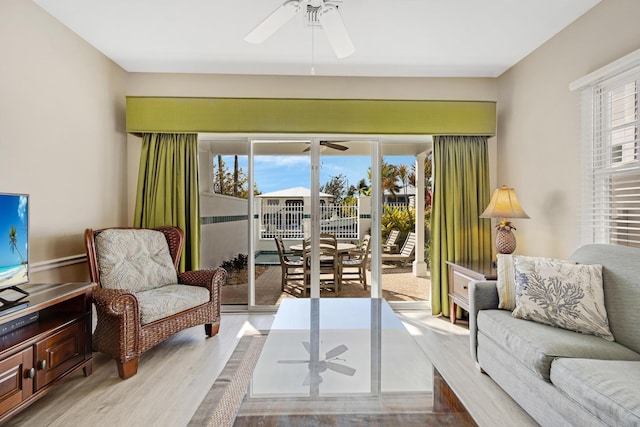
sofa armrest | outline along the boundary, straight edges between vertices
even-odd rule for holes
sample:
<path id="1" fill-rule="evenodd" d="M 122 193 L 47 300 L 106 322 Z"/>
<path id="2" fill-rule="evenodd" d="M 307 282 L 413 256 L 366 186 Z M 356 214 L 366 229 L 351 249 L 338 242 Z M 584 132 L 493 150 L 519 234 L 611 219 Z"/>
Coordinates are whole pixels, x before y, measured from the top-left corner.
<path id="1" fill-rule="evenodd" d="M 477 315 L 480 310 L 489 309 L 497 309 L 499 304 L 496 281 L 474 281 L 470 282 L 469 293 L 469 321 L 470 343 L 471 354 L 474 361 L 478 364 L 477 355 Z"/>

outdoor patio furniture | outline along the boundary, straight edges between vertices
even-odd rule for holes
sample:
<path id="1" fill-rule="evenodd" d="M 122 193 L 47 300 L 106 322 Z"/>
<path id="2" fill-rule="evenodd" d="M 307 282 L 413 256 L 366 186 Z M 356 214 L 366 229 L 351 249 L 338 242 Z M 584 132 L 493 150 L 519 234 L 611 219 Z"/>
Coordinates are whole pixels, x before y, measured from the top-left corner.
<path id="1" fill-rule="evenodd" d="M 320 246 L 318 250 L 320 275 L 326 276 L 320 278 L 320 284 L 322 288 L 331 289 L 337 294 L 339 293 L 341 284 L 341 274 L 340 255 L 338 251 L 338 244 L 335 236 L 327 233 L 320 233 Z M 311 247 L 309 239 L 305 239 L 303 243 L 303 262 L 305 270 L 303 296 L 307 297 L 307 291 L 310 287 L 311 259 Z M 327 279 L 326 274 L 332 276 Z"/>
<path id="2" fill-rule="evenodd" d="M 304 281 L 303 273 L 304 275 L 303 263 L 302 259 L 299 257 L 286 252 L 281 236 L 275 236 L 275 240 L 282 272 L 281 277 L 281 291 L 285 292 L 285 287 L 291 283 L 300 284 Z"/>
<path id="3" fill-rule="evenodd" d="M 414 232 L 410 232 L 407 237 L 405 241 L 399 254 L 382 254 L 381 258 L 382 262 L 399 262 L 403 264 L 403 265 L 413 260 L 415 251 L 416 237 Z"/>
<path id="4" fill-rule="evenodd" d="M 391 230 L 386 242 L 382 246 L 383 253 L 396 253 L 398 248 L 398 244 L 396 242 L 398 238 L 400 233 L 399 230 Z"/>
<path id="5" fill-rule="evenodd" d="M 343 279 L 347 276 L 357 276 L 358 281 L 362 284 L 365 290 L 367 290 L 367 284 L 366 273 L 369 260 L 370 248 L 370 241 L 371 237 L 370 235 L 366 235 L 363 240 L 360 248 L 352 250 L 346 255 L 341 255 L 341 268 L 342 272 L 341 277 Z"/>
<path id="6" fill-rule="evenodd" d="M 90 279 L 98 285 L 93 294 L 97 317 L 97 322 L 93 337 L 94 350 L 108 354 L 116 361 L 120 378 L 126 379 L 136 374 L 140 355 L 181 330 L 204 324 L 207 336 L 217 335 L 220 323 L 220 292 L 227 275 L 224 269 L 190 271 L 182 273 L 177 271 L 184 242 L 184 233 L 178 227 L 167 226 L 154 229 L 128 228 L 88 229 L 84 232 Z"/>

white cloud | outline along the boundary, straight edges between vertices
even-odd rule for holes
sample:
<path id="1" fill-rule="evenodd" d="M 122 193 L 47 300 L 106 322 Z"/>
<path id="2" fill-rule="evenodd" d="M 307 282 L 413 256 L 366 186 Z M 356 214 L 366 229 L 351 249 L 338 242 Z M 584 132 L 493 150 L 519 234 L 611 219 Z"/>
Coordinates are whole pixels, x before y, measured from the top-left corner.
<path id="1" fill-rule="evenodd" d="M 21 221 L 25 221 L 27 213 L 27 200 L 28 200 L 27 196 L 20 196 L 19 204 L 18 209 L 18 215 Z"/>
<path id="2" fill-rule="evenodd" d="M 283 167 L 288 167 L 301 166 L 308 167 L 310 164 L 310 160 L 309 156 L 254 156 L 254 162 L 262 166 Z"/>

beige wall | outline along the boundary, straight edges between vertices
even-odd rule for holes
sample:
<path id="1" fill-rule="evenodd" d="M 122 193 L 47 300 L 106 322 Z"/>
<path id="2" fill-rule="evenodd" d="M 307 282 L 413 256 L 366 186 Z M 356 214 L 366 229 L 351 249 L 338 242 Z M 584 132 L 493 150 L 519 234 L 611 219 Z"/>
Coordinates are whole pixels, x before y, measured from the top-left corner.
<path id="1" fill-rule="evenodd" d="M 561 257 L 568 257 L 579 245 L 580 167 L 580 98 L 578 93 L 569 92 L 568 86 L 571 82 L 635 50 L 640 48 L 640 26 L 637 21 L 640 14 L 640 2 L 636 0 L 603 0 L 600 4 L 498 78 L 498 184 L 515 187 L 521 204 L 532 219 L 514 220 L 517 230 L 518 247 L 515 253 Z"/>
<path id="2" fill-rule="evenodd" d="M 1 0 L 0 6 L 0 191 L 23 192 L 31 194 L 31 226 L 30 255 L 33 264 L 84 253 L 83 234 L 85 228 L 126 224 L 126 157 L 125 110 L 126 72 L 105 57 L 33 3 L 25 0 Z M 88 276 L 86 267 L 74 266 L 38 272 L 33 275 L 33 281 L 85 280 Z"/>

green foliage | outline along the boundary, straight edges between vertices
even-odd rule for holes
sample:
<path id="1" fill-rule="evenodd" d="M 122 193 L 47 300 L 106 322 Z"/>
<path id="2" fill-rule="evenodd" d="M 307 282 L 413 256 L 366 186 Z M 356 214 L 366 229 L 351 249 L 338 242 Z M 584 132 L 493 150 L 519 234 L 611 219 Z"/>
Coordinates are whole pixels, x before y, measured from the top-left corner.
<path id="1" fill-rule="evenodd" d="M 216 156 L 213 167 L 213 180 L 215 191 L 218 194 L 228 195 L 241 198 L 248 199 L 248 177 L 241 167 L 239 169 L 237 162 L 237 156 L 234 157 L 234 170 L 230 172 L 222 156 Z M 261 194 L 256 183 L 254 183 L 254 195 Z"/>
<path id="2" fill-rule="evenodd" d="M 222 262 L 221 267 L 225 269 L 229 274 L 233 271 L 239 271 L 243 269 L 247 266 L 248 262 L 248 256 L 245 254 L 238 254 L 234 259 L 225 261 Z"/>
<path id="3" fill-rule="evenodd" d="M 395 207 L 385 206 L 381 219 L 382 233 L 382 238 L 385 242 L 391 230 L 395 229 L 401 231 L 397 242 L 404 242 L 409 232 L 415 231 L 415 209 L 410 207 L 394 206 Z M 426 261 L 428 266 L 430 265 L 430 226 L 431 210 L 426 208 L 424 217 L 425 235 L 425 253 L 427 257 Z"/>
<path id="4" fill-rule="evenodd" d="M 384 206 L 384 210 L 381 218 L 382 236 L 385 241 L 392 229 L 400 230 L 400 235 L 398 241 L 402 242 L 411 231 L 415 230 L 415 208 L 396 206 L 392 207 L 388 206 Z"/>
<path id="5" fill-rule="evenodd" d="M 320 187 L 320 191 L 334 196 L 334 204 L 340 204 L 347 193 L 347 179 L 342 173 L 336 176 L 332 176 L 328 182 L 324 184 Z"/>

